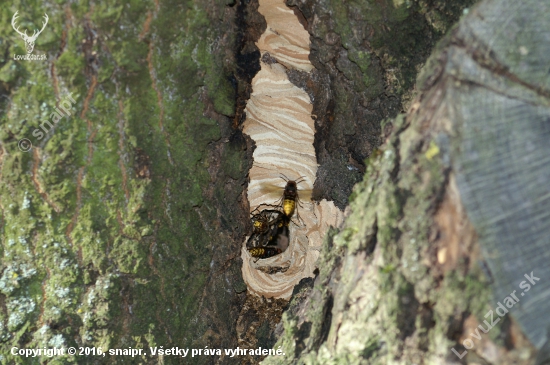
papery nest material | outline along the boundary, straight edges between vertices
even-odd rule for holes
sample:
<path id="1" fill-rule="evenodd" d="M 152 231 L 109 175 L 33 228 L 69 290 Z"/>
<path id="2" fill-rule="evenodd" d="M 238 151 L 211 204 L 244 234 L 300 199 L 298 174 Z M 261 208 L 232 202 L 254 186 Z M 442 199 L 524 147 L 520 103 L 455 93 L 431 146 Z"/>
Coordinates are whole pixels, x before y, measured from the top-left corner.
<path id="1" fill-rule="evenodd" d="M 279 63 L 266 63 L 261 60 L 261 68 L 252 81 L 252 92 L 245 111 L 247 117 L 242 130 L 255 141 L 254 162 L 249 174 L 250 181 L 247 193 L 251 211 L 264 204 L 275 204 L 282 195 L 286 183 L 281 177 L 281 173 L 293 180 L 303 177 L 304 181 L 298 184 L 298 193 L 312 190 L 318 167 L 313 143 L 315 130 L 315 124 L 311 114 L 313 106 L 307 93 L 290 82 L 286 73 L 287 68 L 308 72 L 314 68 L 309 61 L 309 35 L 300 23 L 294 12 L 285 5 L 283 0 L 260 0 L 259 12 L 266 18 L 267 29 L 256 44 L 262 54 L 268 53 Z M 294 286 L 303 278 L 313 276 L 323 238 L 329 226 L 337 226 L 341 223 L 343 214 L 333 203 L 325 200 L 315 203 L 302 198 L 298 209 L 301 220 L 294 218 L 290 225 L 290 244 L 286 251 L 270 258 L 258 260 L 251 257 L 244 243 L 242 248 L 243 266 L 243 278 L 252 292 L 262 296 L 289 299 Z M 264 192 L 267 185 L 280 186 L 280 195 L 274 197 Z"/>

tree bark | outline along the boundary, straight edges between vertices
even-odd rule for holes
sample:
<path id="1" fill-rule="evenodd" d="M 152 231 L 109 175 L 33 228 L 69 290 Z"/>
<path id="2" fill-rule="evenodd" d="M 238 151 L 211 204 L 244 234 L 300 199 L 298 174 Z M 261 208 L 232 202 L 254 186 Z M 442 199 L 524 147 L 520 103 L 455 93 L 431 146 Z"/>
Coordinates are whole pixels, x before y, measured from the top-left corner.
<path id="1" fill-rule="evenodd" d="M 47 56 L 45 61 L 14 60 L 14 54 L 25 55 L 25 44 L 7 21 L 2 22 L 0 73 L 0 230 L 2 249 L 0 288 L 0 354 L 2 363 L 26 363 L 28 359 L 10 354 L 12 348 L 92 347 L 144 349 L 148 354 L 133 358 L 118 356 L 70 356 L 35 359 L 52 364 L 143 363 L 258 363 L 265 356 L 150 356 L 150 347 L 208 349 L 267 348 L 282 346 L 285 356 L 267 358 L 264 363 L 467 363 L 527 364 L 545 340 L 547 282 L 542 277 L 519 307 L 484 335 L 460 361 L 451 349 L 464 353 L 462 345 L 492 307 L 517 287 L 524 274 L 544 266 L 548 222 L 544 213 L 546 172 L 545 141 L 549 98 L 547 60 L 549 12 L 543 1 L 505 2 L 483 1 L 444 40 L 424 67 L 435 45 L 474 1 L 369 1 L 357 2 L 290 0 L 286 2 L 311 36 L 311 73 L 287 71 L 289 80 L 309 93 L 316 121 L 315 150 L 319 167 L 313 193 L 315 200 L 328 199 L 343 210 L 349 203 L 352 212 L 341 230 L 333 230 L 325 240 L 316 280 L 306 279 L 295 288 L 291 303 L 250 296 L 241 276 L 241 246 L 251 229 L 246 190 L 254 143 L 241 133 L 252 79 L 259 69 L 260 53 L 255 43 L 267 27 L 255 1 L 163 1 L 131 3 L 116 1 L 93 3 L 26 3 L 2 11 L 6 21 L 18 10 L 20 30 L 40 29 L 45 12 L 50 21 L 37 39 L 33 53 Z M 69 93 L 76 101 L 64 115 L 61 111 Z M 424 70 L 415 89 L 416 76 L 423 66 Z"/>
<path id="2" fill-rule="evenodd" d="M 4 8 L 7 20 L 18 10 L 21 28 L 35 29 L 46 12 L 50 21 L 37 39 L 34 53 L 47 55 L 47 61 L 13 61 L 13 54 L 25 54 L 24 43 L 6 20 L 3 24 L 2 94 L 1 214 L 2 260 L 0 332 L 2 363 L 24 363 L 29 360 L 10 354 L 10 348 L 99 347 L 103 349 L 164 347 L 195 348 L 233 348 L 237 346 L 235 325 L 246 288 L 240 274 L 239 246 L 247 228 L 248 216 L 241 198 L 249 161 L 244 138 L 232 125 L 237 89 L 236 39 L 243 31 L 236 22 L 246 9 L 233 3 L 194 1 L 164 1 L 131 3 L 115 2 L 23 4 L 18 8 Z M 41 140 L 32 133 L 70 93 L 76 100 L 69 115 L 48 128 Z M 127 363 L 125 357 L 74 356 L 49 358 L 44 355 L 39 359 L 53 363 Z M 181 364 L 181 356 L 145 356 L 133 357 L 132 362 Z M 28 138 L 34 146 L 29 152 L 20 151 L 17 140 Z M 191 358 L 190 362 L 211 363 L 211 355 Z M 225 363 L 236 363 L 237 359 L 225 359 Z"/>
<path id="3" fill-rule="evenodd" d="M 379 152 L 371 154 L 363 183 L 355 185 L 350 214 L 342 228 L 328 237 L 319 266 L 321 271 L 314 283 L 305 283 L 283 316 L 284 332 L 278 343 L 286 354 L 284 358 L 270 357 L 263 364 L 325 363 L 374 364 L 533 364 L 537 348 L 546 341 L 548 284 L 541 279 L 547 276 L 547 237 L 550 224 L 546 213 L 548 189 L 546 182 L 550 170 L 547 163 L 550 78 L 547 69 L 550 8 L 540 1 L 516 2 L 483 1 L 472 9 L 438 46 L 419 77 L 417 94 L 407 113 L 389 122 L 393 130 Z M 541 351 L 537 364 L 547 361 L 547 351 Z"/>

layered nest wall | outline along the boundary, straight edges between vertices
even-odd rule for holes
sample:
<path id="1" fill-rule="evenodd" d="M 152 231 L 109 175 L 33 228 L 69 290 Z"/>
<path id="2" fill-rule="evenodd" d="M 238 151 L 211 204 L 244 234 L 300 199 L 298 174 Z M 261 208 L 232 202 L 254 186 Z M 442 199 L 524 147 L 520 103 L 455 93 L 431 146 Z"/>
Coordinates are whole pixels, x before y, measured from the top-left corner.
<path id="1" fill-rule="evenodd" d="M 253 139 L 256 145 L 253 156 L 254 162 L 249 174 L 250 181 L 247 193 L 251 211 L 274 205 L 281 199 L 286 182 L 281 178 L 282 174 L 292 180 L 303 179 L 298 185 L 298 194 L 301 199 L 298 207 L 299 219 L 295 213 L 289 226 L 290 244 L 285 251 L 270 258 L 258 259 L 251 256 L 244 243 L 242 248 L 243 268 L 243 277 L 251 292 L 262 296 L 289 299 L 293 288 L 302 278 L 313 276 L 323 238 L 329 227 L 340 225 L 343 213 L 331 201 L 312 202 L 309 198 L 314 184 L 318 166 L 314 146 L 315 123 L 312 117 L 312 103 L 307 93 L 289 80 L 287 71 L 292 70 L 311 72 L 314 68 L 309 60 L 310 44 L 309 34 L 303 27 L 294 11 L 287 7 L 283 0 L 259 0 L 259 12 L 265 17 L 267 28 L 256 44 L 261 53 L 261 68 L 252 81 L 252 93 L 245 109 L 246 117 L 242 130 Z"/>

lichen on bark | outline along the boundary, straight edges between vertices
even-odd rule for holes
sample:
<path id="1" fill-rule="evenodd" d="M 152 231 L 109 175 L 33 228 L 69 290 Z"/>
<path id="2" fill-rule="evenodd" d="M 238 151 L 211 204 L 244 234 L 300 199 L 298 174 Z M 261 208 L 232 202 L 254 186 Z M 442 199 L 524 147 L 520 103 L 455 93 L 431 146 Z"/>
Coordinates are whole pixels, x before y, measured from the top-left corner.
<path id="1" fill-rule="evenodd" d="M 253 44 L 266 25 L 255 11 L 255 1 L 108 1 L 98 2 L 23 2 L 1 8 L 0 41 L 0 334 L 1 363 L 29 363 L 10 354 L 11 347 L 96 346 L 111 348 L 162 346 L 235 348 L 241 339 L 246 346 L 271 345 L 277 332 L 286 356 L 266 359 L 265 363 L 443 363 L 457 360 L 450 347 L 463 351 L 459 344 L 482 322 L 493 301 L 479 247 L 489 237 L 480 227 L 492 221 L 483 210 L 463 206 L 464 180 L 454 170 L 450 151 L 463 150 L 449 131 L 418 116 L 419 106 L 426 113 L 442 102 L 433 95 L 414 104 L 414 80 L 437 41 L 474 1 L 288 1 L 310 34 L 314 49 L 310 60 L 319 71 L 312 76 L 289 74 L 290 80 L 313 96 L 317 133 L 315 146 L 320 165 L 316 193 L 346 207 L 352 186 L 363 178 L 351 194 L 351 214 L 347 224 L 326 237 L 317 278 L 298 286 L 280 327 L 274 328 L 282 306 L 258 306 L 266 315 L 241 310 L 247 291 L 240 275 L 239 248 L 249 224 L 247 203 L 243 193 L 251 158 L 251 146 L 238 130 L 260 56 Z M 543 116 L 548 106 L 547 69 L 543 36 L 532 47 L 528 42 L 544 32 L 519 32 L 517 18 L 500 19 L 500 12 L 491 19 L 501 25 L 501 52 L 474 51 L 473 64 L 482 65 L 482 73 L 447 75 L 445 81 L 459 88 L 492 79 L 486 88 L 499 91 L 499 97 L 526 110 L 535 104 Z M 465 362 L 528 363 L 535 350 L 510 315 L 468 352 Z M 8 21 L 19 10 L 21 28 L 33 29 L 40 25 L 44 11 L 51 19 L 37 40 L 34 53 L 47 55 L 47 62 L 14 61 L 11 55 L 26 53 L 24 44 Z M 72 113 L 40 140 L 31 133 L 50 116 L 58 102 L 71 92 L 77 101 Z M 439 52 L 428 62 L 418 84 L 440 93 L 445 54 Z M 448 38 L 440 44 L 441 51 L 452 45 L 462 52 L 473 50 L 465 45 L 480 45 L 477 33 L 469 33 L 473 38 Z M 35 359 L 51 363 L 106 363 L 103 359 L 62 357 Z M 133 359 L 109 358 L 108 362 L 181 363 L 179 357 Z M 258 325 L 256 340 L 238 337 L 236 325 Z M 525 325 L 533 339 L 543 339 L 539 323 L 532 321 Z M 548 8 L 541 6 L 532 11 L 514 13 L 544 19 Z M 21 152 L 16 144 L 23 137 L 35 144 L 31 152 Z M 188 362 L 207 363 L 215 360 L 203 356 Z M 523 74 L 531 65 L 542 65 L 536 72 Z M 237 363 L 238 358 L 223 357 L 220 362 Z M 409 108 L 408 117 L 395 115 Z M 500 78 L 488 78 L 493 69 Z"/>
<path id="2" fill-rule="evenodd" d="M 406 114 L 382 123 L 384 145 L 369 157 L 363 182 L 355 186 L 350 201 L 350 213 L 341 229 L 326 238 L 321 257 L 319 275 L 308 293 L 292 300 L 289 311 L 283 315 L 284 331 L 276 346 L 284 346 L 284 360 L 268 357 L 263 364 L 388 364 L 449 364 L 454 363 L 531 364 L 545 326 L 544 306 L 536 305 L 548 292 L 546 284 L 524 298 L 504 316 L 495 310 L 514 289 L 516 281 L 524 280 L 524 268 L 542 261 L 541 244 L 536 238 L 545 233 L 545 224 L 519 229 L 519 223 L 530 219 L 511 206 L 498 212 L 494 209 L 522 197 L 524 205 L 536 212 L 541 203 L 541 186 L 530 182 L 546 177 L 548 169 L 530 166 L 546 148 L 541 143 L 548 130 L 539 122 L 548 116 L 547 78 L 533 77 L 541 71 L 537 55 L 548 49 L 548 42 L 536 38 L 549 9 L 540 2 L 534 1 L 520 5 L 507 2 L 508 26 L 523 30 L 515 39 L 522 39 L 521 46 L 510 45 L 511 34 L 502 31 L 500 3 L 485 1 L 470 10 L 467 16 L 441 42 L 419 77 L 418 93 Z M 505 137 L 511 133 L 518 140 L 538 147 L 529 150 L 529 158 L 508 165 L 495 153 L 510 154 L 512 159 L 524 150 Z M 515 187 L 502 202 L 494 197 L 501 184 Z M 534 240 L 517 249 L 517 237 L 532 236 Z M 522 175 L 515 172 L 519 167 L 525 170 Z M 516 227 L 513 233 L 505 225 Z M 537 223 L 547 217 L 538 216 Z M 539 273 L 545 271 L 539 263 Z"/>
<path id="3" fill-rule="evenodd" d="M 462 14 L 462 10 L 476 1 L 470 0 L 448 2 L 444 1 L 332 1 L 286 0 L 302 17 L 306 28 L 311 36 L 311 61 L 316 70 L 309 80 L 302 80 L 300 85 L 309 89 L 313 102 L 313 113 L 316 117 L 316 136 L 315 147 L 319 164 L 314 197 L 333 201 L 343 210 L 347 204 L 353 185 L 361 180 L 365 170 L 364 161 L 380 143 L 380 124 L 383 119 L 394 117 L 408 108 L 412 99 L 416 75 L 426 60 L 435 44 L 458 19 Z"/>
<path id="4" fill-rule="evenodd" d="M 10 61 L 11 54 L 24 54 L 23 42 L 5 20 L 0 27 L 5 39 L 0 66 L 2 88 L 1 167 L 1 212 L 2 262 L 0 328 L 2 363 L 24 363 L 25 359 L 10 354 L 10 347 L 95 346 L 114 348 L 177 345 L 181 347 L 236 347 L 235 330 L 230 320 L 236 321 L 236 304 L 243 289 L 236 252 L 244 229 L 235 222 L 247 220 L 239 201 L 247 163 L 244 140 L 230 126 L 235 111 L 234 60 L 235 9 L 223 3 L 190 1 L 108 1 L 75 3 L 63 2 L 39 4 L 32 2 L 2 8 L 2 19 L 10 19 L 18 9 L 23 27 L 33 28 L 46 11 L 50 21 L 36 42 L 35 53 L 46 54 L 47 62 Z M 70 91 L 77 102 L 68 118 L 64 118 L 40 141 L 31 134 Z M 104 359 L 67 357 L 48 359 L 52 363 L 90 363 Z M 29 152 L 21 152 L 16 144 L 20 138 L 29 138 L 35 147 Z M 141 357 L 133 362 L 157 362 L 155 358 Z M 165 358 L 164 363 L 179 363 L 179 359 Z M 122 362 L 123 358 L 111 358 L 108 363 Z"/>

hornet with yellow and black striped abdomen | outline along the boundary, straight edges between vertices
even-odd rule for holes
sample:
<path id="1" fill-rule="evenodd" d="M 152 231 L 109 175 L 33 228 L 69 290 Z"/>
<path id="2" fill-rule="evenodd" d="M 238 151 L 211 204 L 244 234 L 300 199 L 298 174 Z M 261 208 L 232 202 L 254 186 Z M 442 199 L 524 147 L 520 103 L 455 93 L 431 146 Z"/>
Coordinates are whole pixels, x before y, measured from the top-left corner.
<path id="1" fill-rule="evenodd" d="M 290 220 L 294 213 L 296 212 L 296 215 L 300 221 L 299 213 L 297 212 L 298 208 L 297 207 L 300 203 L 297 184 L 304 181 L 304 178 L 302 177 L 295 181 L 288 179 L 285 175 L 281 175 L 286 182 L 286 185 L 283 192 L 282 203 L 282 209 L 285 216 Z"/>
<path id="2" fill-rule="evenodd" d="M 279 228 L 284 225 L 288 225 L 284 216 L 284 213 L 279 210 L 273 209 L 265 209 L 260 212 L 257 207 L 251 216 L 253 231 L 246 244 L 247 248 L 262 247 L 275 244 L 274 242 L 277 236 L 280 232 L 278 232 Z M 259 211 L 256 214 L 255 211 Z"/>
<path id="3" fill-rule="evenodd" d="M 253 230 L 252 234 L 248 240 L 246 246 L 251 256 L 260 259 L 272 257 L 286 250 L 289 244 L 289 220 L 283 212 L 279 210 L 269 209 L 265 209 L 252 215 L 252 220 Z"/>
<path id="4" fill-rule="evenodd" d="M 298 207 L 300 203 L 298 192 L 298 183 L 304 181 L 303 176 L 295 181 L 289 179 L 284 175 L 280 176 L 286 181 L 282 196 L 276 205 L 263 205 L 270 207 L 277 207 L 280 209 L 271 209 L 271 208 L 260 210 L 257 208 L 253 211 L 251 216 L 253 231 L 246 244 L 246 247 L 251 256 L 260 259 L 270 258 L 285 251 L 290 243 L 289 230 L 289 224 L 294 214 L 299 220 Z"/>
<path id="5" fill-rule="evenodd" d="M 258 259 L 264 259 L 272 257 L 281 253 L 282 252 L 280 248 L 274 247 L 257 247 L 255 248 L 249 248 L 248 250 L 251 256 Z"/>

